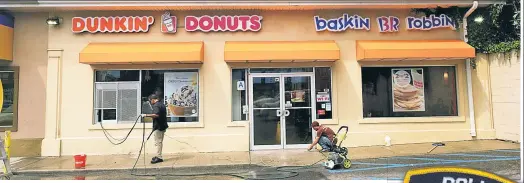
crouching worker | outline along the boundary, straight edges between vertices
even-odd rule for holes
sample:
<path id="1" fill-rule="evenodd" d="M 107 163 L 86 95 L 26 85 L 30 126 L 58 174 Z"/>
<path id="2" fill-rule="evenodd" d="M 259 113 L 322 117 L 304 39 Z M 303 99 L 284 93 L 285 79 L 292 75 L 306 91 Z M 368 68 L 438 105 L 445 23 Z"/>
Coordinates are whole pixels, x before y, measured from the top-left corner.
<path id="1" fill-rule="evenodd" d="M 162 155 L 162 151 L 164 135 L 165 132 L 168 127 L 167 120 L 167 114 L 165 105 L 161 102 L 159 100 L 159 96 L 153 94 L 149 96 L 149 100 L 152 106 L 152 114 L 144 114 L 143 117 L 152 117 L 153 119 L 153 130 L 152 128 L 154 135 L 154 141 L 156 149 L 156 156 L 152 158 L 151 163 L 153 164 L 161 162 L 163 162 Z"/>
<path id="2" fill-rule="evenodd" d="M 335 134 L 333 130 L 328 127 L 321 125 L 316 121 L 312 122 L 312 127 L 317 133 L 316 137 L 312 143 L 307 150 L 311 150 L 314 146 L 315 147 L 317 143 L 322 147 L 322 152 L 327 152 L 331 150 L 333 146 L 333 139 Z"/>

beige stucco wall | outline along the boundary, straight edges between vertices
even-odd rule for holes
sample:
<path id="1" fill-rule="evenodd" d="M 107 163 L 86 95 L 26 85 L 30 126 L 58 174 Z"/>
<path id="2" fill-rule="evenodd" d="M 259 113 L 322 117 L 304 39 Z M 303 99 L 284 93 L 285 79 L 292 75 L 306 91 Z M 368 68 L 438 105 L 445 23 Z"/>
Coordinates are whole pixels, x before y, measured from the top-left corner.
<path id="1" fill-rule="evenodd" d="M 47 47 L 48 39 L 47 34 L 48 28 L 45 22 L 48 13 L 14 13 L 15 21 L 13 49 L 14 59 L 8 66 L 12 66 L 19 67 L 19 76 L 17 130 L 11 133 L 12 143 L 10 150 L 12 156 L 40 156 L 41 150 L 41 142 L 44 136 L 46 95 L 45 91 L 47 72 Z M 2 139 L 4 135 L 2 132 Z"/>
<path id="2" fill-rule="evenodd" d="M 226 151 L 249 151 L 249 122 L 231 122 L 231 67 L 246 67 L 267 66 L 278 67 L 301 66 L 318 66 L 318 63 L 268 64 L 228 64 L 223 61 L 224 41 L 335 40 L 341 50 L 341 59 L 334 63 L 329 63 L 333 68 L 333 102 L 334 118 L 320 121 L 337 129 L 339 125 L 348 125 L 350 130 L 349 136 L 343 145 L 352 147 L 357 146 L 383 145 L 385 135 L 390 135 L 393 144 L 426 142 L 467 140 L 471 139 L 466 92 L 465 65 L 463 60 L 447 61 L 360 63 L 355 58 L 356 40 L 401 40 L 460 39 L 460 32 L 444 29 L 428 31 L 406 31 L 402 25 L 400 32 L 382 34 L 377 31 L 375 16 L 396 15 L 403 21 L 409 10 L 400 10 L 364 11 L 272 11 L 228 12 L 223 11 L 207 12 L 176 12 L 176 16 L 195 15 L 213 14 L 211 15 L 259 14 L 264 17 L 261 32 L 209 33 L 189 33 L 180 28 L 176 34 L 168 35 L 160 33 L 160 25 L 157 21 L 150 29 L 150 33 L 123 33 L 73 34 L 70 30 L 72 16 L 129 16 L 152 15 L 158 20 L 162 12 L 66 12 L 53 14 L 64 18 L 64 22 L 62 26 L 49 29 L 49 49 L 62 50 L 58 55 L 61 59 L 48 61 L 61 62 L 61 87 L 57 90 L 46 90 L 53 92 L 60 92 L 59 100 L 61 104 L 58 108 L 48 108 L 48 114 L 58 114 L 58 122 L 46 123 L 46 138 L 58 138 L 50 143 L 56 151 L 61 151 L 62 156 L 80 153 L 95 154 L 121 154 L 136 153 L 140 147 L 141 131 L 136 129 L 127 142 L 115 147 L 107 141 L 98 125 L 93 125 L 93 72 L 95 68 L 110 68 L 121 69 L 138 68 L 142 69 L 159 68 L 187 68 L 192 67 L 200 69 L 200 119 L 199 123 L 185 124 L 170 124 L 164 143 L 164 154 L 183 151 L 193 152 Z M 457 65 L 459 117 L 362 119 L 361 69 L 359 64 L 403 65 Z M 92 66 L 79 63 L 79 52 L 90 42 L 181 42 L 183 41 L 205 41 L 205 60 L 203 65 L 162 65 Z M 313 15 L 320 15 L 327 18 L 338 17 L 343 13 L 358 14 L 371 17 L 372 23 L 372 31 L 349 31 L 338 33 L 316 33 L 313 22 Z M 112 136 L 123 136 L 129 129 L 130 125 L 107 125 Z M 148 153 L 153 151 L 153 142 L 147 144 Z M 188 146 L 169 137 L 191 144 Z M 53 129 L 58 129 L 58 133 L 52 134 Z M 48 98 L 48 106 L 52 104 Z M 48 121 L 56 120 L 48 117 Z M 480 120 L 476 123 L 486 123 Z"/>
<path id="3" fill-rule="evenodd" d="M 477 139 L 495 139 L 495 130 L 493 124 L 492 109 L 491 94 L 490 79 L 489 70 L 490 72 L 489 64 L 484 54 L 478 54 L 472 66 L 472 86 L 474 103 L 475 109 L 474 108 L 475 116 L 475 122 L 477 130 Z"/>
<path id="4" fill-rule="evenodd" d="M 505 54 L 496 54 L 484 55 L 484 56 L 489 64 L 493 112 L 493 122 L 496 133 L 496 138 L 499 139 L 515 141 L 520 143 L 521 123 L 520 115 L 522 111 L 521 107 L 521 97 L 520 99 L 522 81 L 520 80 L 521 72 L 521 59 L 519 51 L 515 50 L 516 51 L 509 52 Z"/>
<path id="5" fill-rule="evenodd" d="M 12 138 L 16 139 L 43 138 L 44 134 L 45 114 L 45 106 L 46 98 L 45 94 L 47 70 L 47 47 L 48 39 L 47 35 L 48 27 L 45 23 L 47 17 L 47 13 L 14 13 L 15 21 L 14 46 L 14 57 L 12 66 L 20 66 L 19 80 L 18 113 L 18 131 L 12 133 Z"/>

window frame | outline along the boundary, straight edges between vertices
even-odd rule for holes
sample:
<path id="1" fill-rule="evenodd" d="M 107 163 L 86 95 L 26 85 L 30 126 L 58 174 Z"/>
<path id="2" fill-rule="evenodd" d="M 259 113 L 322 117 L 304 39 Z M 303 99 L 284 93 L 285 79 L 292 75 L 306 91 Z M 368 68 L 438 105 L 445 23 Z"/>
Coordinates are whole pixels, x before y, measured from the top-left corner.
<path id="1" fill-rule="evenodd" d="M 456 98 L 457 116 L 426 116 L 404 117 L 366 117 L 364 111 L 364 98 L 362 95 L 361 100 L 362 106 L 362 110 L 360 110 L 361 114 L 361 119 L 367 120 L 380 119 L 395 119 L 408 118 L 412 119 L 421 118 L 452 118 L 463 117 L 464 115 L 461 109 L 462 107 L 461 101 L 463 100 L 460 95 L 460 90 L 459 80 L 460 76 L 459 67 L 461 67 L 457 64 L 414 64 L 408 65 L 404 64 L 398 65 L 360 65 L 360 80 L 361 94 L 364 92 L 362 86 L 362 68 L 399 68 L 408 67 L 406 68 L 413 67 L 454 67 L 455 77 L 455 94 Z M 392 98 L 387 98 L 390 99 Z"/>
<path id="2" fill-rule="evenodd" d="M 93 100 L 92 115 L 91 113 L 92 119 L 92 124 L 97 125 L 98 123 L 95 118 L 95 102 L 96 88 L 95 83 L 119 83 L 138 82 L 140 87 L 138 88 L 139 96 L 139 101 L 141 104 L 142 82 L 142 71 L 154 71 L 158 70 L 173 71 L 196 70 L 198 77 L 197 81 L 198 85 L 198 95 L 197 99 L 198 109 L 198 114 L 196 121 L 188 122 L 168 122 L 168 124 L 172 124 L 178 126 L 174 124 L 187 124 L 200 126 L 202 123 L 201 115 L 203 111 L 201 107 L 201 86 L 201 68 L 149 68 L 145 69 L 125 68 L 94 68 L 93 71 L 93 92 L 92 90 L 93 96 Z M 139 77 L 138 81 L 128 81 L 106 82 L 96 82 L 96 71 L 106 71 L 108 70 L 121 70 L 119 71 L 128 70 L 134 70 L 139 71 Z M 121 126 L 129 125 L 129 123 L 118 123 L 118 107 L 117 110 L 117 118 L 116 122 L 110 122 L 111 125 L 123 125 Z M 140 123 L 151 123 L 149 122 L 145 122 L 141 119 Z M 140 106 L 136 108 L 142 113 Z"/>
<path id="3" fill-rule="evenodd" d="M 101 116 L 102 118 L 102 122 L 110 124 L 130 124 L 128 123 L 122 122 L 124 123 L 119 123 L 118 118 L 118 113 L 119 115 L 118 108 L 119 104 L 118 103 L 119 93 L 118 95 L 119 89 L 119 87 L 118 89 L 120 83 L 138 83 L 140 87 L 138 89 L 138 93 L 140 94 L 141 92 L 141 82 L 139 81 L 113 81 L 109 82 L 94 82 L 93 93 L 93 99 L 97 98 L 96 97 L 96 84 L 115 84 L 116 88 L 115 90 L 116 94 L 116 99 L 115 108 L 96 108 L 96 100 L 93 100 L 93 115 L 96 113 L 96 110 L 102 110 Z M 115 120 L 104 120 L 103 117 L 103 110 L 115 110 L 116 118 Z M 93 124 L 97 124 L 95 116 L 93 116 L 93 120 Z M 138 104 L 140 104 L 141 99 L 140 95 L 138 97 Z M 140 108 L 137 108 L 138 114 L 140 114 Z M 102 96 L 102 101 L 103 99 L 103 94 Z M 128 122 L 130 121 L 125 121 Z"/>
<path id="4" fill-rule="evenodd" d="M 314 96 L 315 96 L 314 100 L 315 106 L 314 104 L 315 114 L 315 118 L 313 119 L 319 120 L 331 120 L 335 119 L 335 113 L 334 100 L 333 95 L 334 97 L 333 82 L 333 67 L 331 66 L 315 66 L 317 67 L 313 67 L 313 78 L 313 84 L 316 85 L 316 72 L 316 68 L 329 68 L 330 70 L 330 93 L 329 91 L 330 97 L 330 101 L 332 110 L 331 111 L 331 118 L 319 119 L 316 106 L 317 106 L 316 97 L 316 90 L 315 92 Z M 316 87 L 315 85 L 315 91 L 316 89 Z"/>
<path id="5" fill-rule="evenodd" d="M 306 68 L 310 68 L 313 70 L 310 72 L 290 72 L 293 74 L 298 73 L 302 73 L 313 74 L 312 78 L 313 85 L 316 85 L 316 68 L 330 68 L 330 93 L 332 110 L 332 114 L 331 118 L 321 119 L 317 119 L 317 113 L 316 91 L 314 91 L 314 96 L 312 103 L 312 107 L 315 112 L 312 116 L 312 119 L 317 120 L 331 120 L 336 119 L 336 111 L 334 95 L 333 80 L 333 65 L 325 65 L 327 66 L 322 66 L 300 67 L 284 67 L 286 66 L 278 67 L 230 67 L 230 82 L 233 86 L 232 80 L 233 82 L 233 74 L 232 76 L 233 69 L 244 69 L 246 70 L 246 102 L 249 108 L 251 107 L 249 101 L 249 93 L 248 89 L 250 84 L 247 81 L 249 81 L 249 77 L 251 73 L 251 69 L 271 69 L 299 68 L 301 69 Z M 231 102 L 231 122 L 242 122 L 237 120 L 233 120 L 233 110 L 232 99 Z M 266 74 L 286 74 L 281 72 L 269 73 L 263 73 Z M 246 121 L 250 121 L 250 115 L 249 110 Z M 230 94 L 231 96 L 233 91 L 231 91 Z M 260 72 L 254 72 L 258 74 Z"/>
<path id="6" fill-rule="evenodd" d="M 13 132 L 17 132 L 18 130 L 18 116 L 19 108 L 18 110 L 19 102 L 19 94 L 20 76 L 19 78 L 20 72 L 20 67 L 18 66 L 0 66 L 0 72 L 13 72 L 14 85 L 13 108 L 13 123 L 11 127 L 0 127 L 0 132 L 10 131 Z"/>
<path id="7" fill-rule="evenodd" d="M 233 82 L 233 70 L 239 70 L 243 69 L 244 70 L 245 82 L 245 88 L 244 92 L 246 92 L 245 95 L 246 106 L 248 107 L 248 113 L 242 115 L 245 115 L 246 120 L 234 120 L 233 113 L 233 98 L 231 98 L 231 120 L 232 122 L 236 122 L 249 121 L 250 118 L 248 117 L 251 115 L 249 109 L 249 104 L 250 106 L 249 99 L 249 72 L 250 68 L 246 68 L 248 67 L 244 68 L 230 68 L 230 77 L 231 87 L 232 89 L 234 84 L 235 85 Z M 232 90 L 231 93 L 231 97 L 233 93 L 233 91 Z"/>

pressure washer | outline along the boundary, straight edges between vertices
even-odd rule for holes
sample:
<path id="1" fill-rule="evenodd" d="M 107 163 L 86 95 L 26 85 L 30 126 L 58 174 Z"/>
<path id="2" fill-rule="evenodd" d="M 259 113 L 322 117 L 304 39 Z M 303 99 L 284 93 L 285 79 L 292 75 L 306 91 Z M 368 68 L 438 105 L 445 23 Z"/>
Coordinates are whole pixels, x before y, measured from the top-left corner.
<path id="1" fill-rule="evenodd" d="M 327 159 L 324 163 L 324 167 L 329 169 L 333 169 L 338 166 L 340 166 L 346 169 L 350 168 L 351 164 L 351 160 L 347 157 L 348 153 L 348 149 L 345 147 L 340 146 L 345 139 L 347 135 L 348 131 L 348 127 L 346 126 L 341 126 L 338 130 L 333 139 L 332 143 L 333 145 L 328 154 Z"/>

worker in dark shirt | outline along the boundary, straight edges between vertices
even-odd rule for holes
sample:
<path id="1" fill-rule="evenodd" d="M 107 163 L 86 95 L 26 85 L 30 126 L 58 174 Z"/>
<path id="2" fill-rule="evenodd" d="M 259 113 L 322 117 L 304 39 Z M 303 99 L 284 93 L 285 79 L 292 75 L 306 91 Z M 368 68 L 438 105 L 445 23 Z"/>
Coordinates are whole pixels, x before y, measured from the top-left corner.
<path id="1" fill-rule="evenodd" d="M 165 132 L 168 127 L 167 120 L 167 114 L 165 105 L 161 102 L 159 100 L 159 96 L 155 95 L 157 94 L 152 94 L 148 98 L 152 106 L 152 114 L 144 114 L 143 117 L 152 117 L 153 119 L 153 129 L 155 145 L 157 151 L 156 156 L 152 158 L 151 163 L 153 164 L 161 162 L 163 162 L 162 155 L 162 151 L 164 135 Z"/>
<path id="2" fill-rule="evenodd" d="M 312 127 L 317 133 L 315 140 L 312 143 L 308 148 L 308 150 L 310 150 L 318 143 L 322 148 L 322 152 L 327 152 L 331 150 L 333 146 L 333 139 L 335 134 L 333 130 L 330 128 L 323 125 L 320 125 L 317 121 L 313 121 L 315 122 L 312 122 Z"/>

